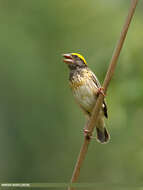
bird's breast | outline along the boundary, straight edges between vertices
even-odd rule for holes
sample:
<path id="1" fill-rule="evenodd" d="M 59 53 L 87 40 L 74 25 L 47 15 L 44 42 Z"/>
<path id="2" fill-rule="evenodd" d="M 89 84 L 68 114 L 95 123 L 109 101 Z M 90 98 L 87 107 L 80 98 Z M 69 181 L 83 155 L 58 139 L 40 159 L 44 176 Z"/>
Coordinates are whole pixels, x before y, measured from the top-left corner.
<path id="1" fill-rule="evenodd" d="M 97 91 L 98 90 L 93 80 L 85 78 L 83 78 L 79 80 L 74 80 L 76 81 L 72 82 L 72 88 L 73 94 L 76 100 L 81 106 L 82 107 L 86 110 L 90 112 L 91 112 L 93 107 L 95 104 L 97 96 L 96 97 Z"/>

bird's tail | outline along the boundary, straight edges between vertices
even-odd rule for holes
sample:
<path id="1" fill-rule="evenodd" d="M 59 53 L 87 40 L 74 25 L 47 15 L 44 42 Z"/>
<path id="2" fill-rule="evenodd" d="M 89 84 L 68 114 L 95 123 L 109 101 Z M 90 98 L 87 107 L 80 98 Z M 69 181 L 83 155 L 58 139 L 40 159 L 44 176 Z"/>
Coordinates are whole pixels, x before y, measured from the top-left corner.
<path id="1" fill-rule="evenodd" d="M 103 143 L 107 143 L 109 141 L 110 137 L 110 136 L 106 128 L 105 127 L 103 128 L 97 128 L 96 126 L 97 140 L 97 141 L 103 144 Z"/>

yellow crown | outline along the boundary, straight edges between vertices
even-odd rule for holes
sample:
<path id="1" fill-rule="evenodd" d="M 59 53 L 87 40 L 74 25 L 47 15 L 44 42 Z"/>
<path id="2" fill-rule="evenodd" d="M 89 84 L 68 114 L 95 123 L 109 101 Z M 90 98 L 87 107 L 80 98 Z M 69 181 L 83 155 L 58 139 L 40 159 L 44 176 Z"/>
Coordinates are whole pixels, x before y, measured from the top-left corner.
<path id="1" fill-rule="evenodd" d="M 84 57 L 81 55 L 77 53 L 72 53 L 72 55 L 76 55 L 77 56 L 81 59 L 82 59 L 82 60 L 86 65 L 87 63 Z"/>

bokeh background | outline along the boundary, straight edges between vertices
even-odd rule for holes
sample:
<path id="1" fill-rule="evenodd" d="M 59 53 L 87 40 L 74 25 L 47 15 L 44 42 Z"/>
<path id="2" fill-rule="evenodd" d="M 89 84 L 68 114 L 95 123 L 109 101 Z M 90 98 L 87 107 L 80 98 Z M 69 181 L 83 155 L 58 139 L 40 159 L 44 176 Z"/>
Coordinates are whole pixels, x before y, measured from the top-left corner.
<path id="1" fill-rule="evenodd" d="M 68 70 L 66 66 L 62 61 L 61 53 L 76 52 L 84 55 L 90 67 L 96 73 L 102 84 L 116 43 L 118 39 L 123 24 L 128 11 L 130 0 L 84 0 L 40 0 L 1 0 L 0 11 L 0 21 L 1 25 L 0 34 L 0 153 L 0 182 L 27 183 L 34 182 L 38 183 L 47 182 L 69 182 L 71 177 L 76 159 L 83 141 L 83 127 L 85 122 L 85 118 L 82 112 L 75 103 L 68 85 Z M 79 182 L 128 184 L 134 183 L 138 184 L 143 181 L 143 89 L 143 10 L 143 2 L 140 1 L 130 27 L 126 41 L 120 57 L 116 71 L 109 88 L 107 98 L 109 117 L 108 121 L 106 122 L 111 135 L 111 139 L 110 143 L 106 145 L 102 145 L 93 140 L 91 144 L 80 175 Z"/>

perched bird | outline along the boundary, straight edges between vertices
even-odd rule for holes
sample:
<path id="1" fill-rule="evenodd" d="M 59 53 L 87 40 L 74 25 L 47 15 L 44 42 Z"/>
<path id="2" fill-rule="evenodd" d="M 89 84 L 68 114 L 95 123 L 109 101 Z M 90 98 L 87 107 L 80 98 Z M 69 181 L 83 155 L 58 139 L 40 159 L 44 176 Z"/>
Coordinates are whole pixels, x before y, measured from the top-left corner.
<path id="1" fill-rule="evenodd" d="M 76 101 L 82 109 L 89 119 L 90 117 L 93 109 L 97 99 L 99 93 L 102 93 L 101 90 L 102 89 L 100 84 L 97 78 L 93 72 L 91 71 L 87 65 L 87 63 L 83 56 L 77 53 L 69 53 L 67 54 L 63 54 L 64 58 L 65 59 L 63 61 L 67 64 L 70 71 L 69 78 L 69 83 Z M 109 140 L 110 136 L 106 128 L 105 127 L 104 117 L 108 118 L 107 111 L 107 107 L 105 101 L 104 101 L 101 109 L 99 113 L 98 120 L 96 126 L 97 141 L 101 143 L 107 143 Z M 87 132 L 85 129 L 85 133 Z"/>

